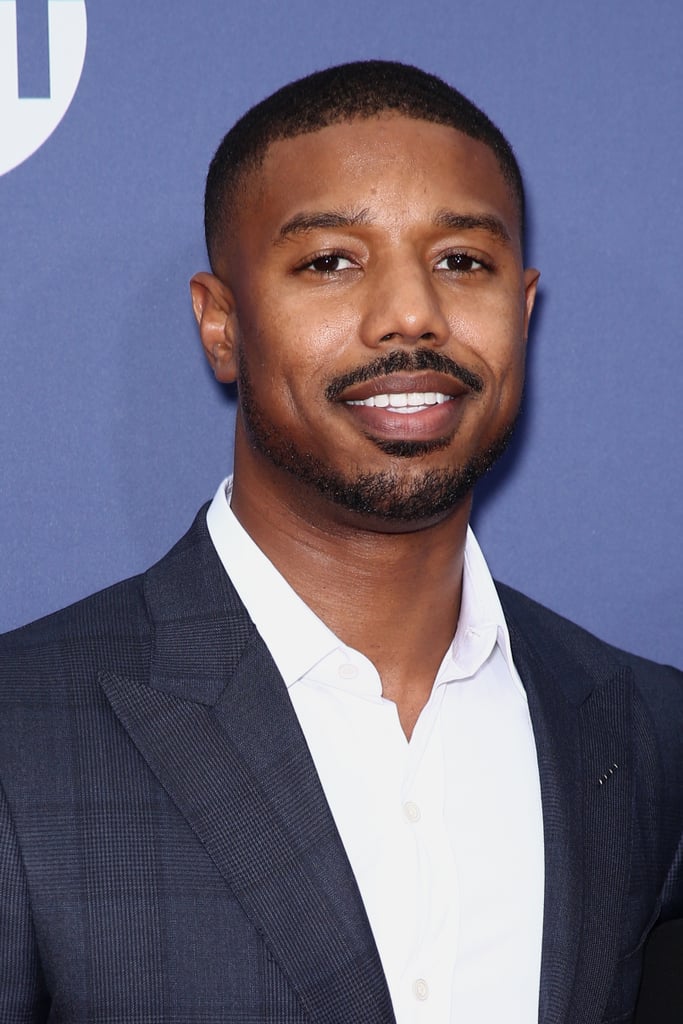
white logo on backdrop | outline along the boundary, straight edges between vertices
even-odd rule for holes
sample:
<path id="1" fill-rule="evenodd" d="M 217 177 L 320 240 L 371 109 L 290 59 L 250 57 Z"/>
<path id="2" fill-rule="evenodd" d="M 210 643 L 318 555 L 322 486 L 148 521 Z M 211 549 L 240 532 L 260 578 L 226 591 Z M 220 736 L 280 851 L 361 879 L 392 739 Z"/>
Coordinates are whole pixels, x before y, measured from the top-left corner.
<path id="1" fill-rule="evenodd" d="M 22 163 L 44 144 L 60 123 L 71 104 L 80 80 L 84 62 L 87 42 L 87 24 L 85 0 L 48 0 L 47 9 L 49 48 L 49 98 L 19 96 L 20 47 L 28 42 L 17 32 L 17 4 L 26 0 L 0 0 L 0 176 Z"/>

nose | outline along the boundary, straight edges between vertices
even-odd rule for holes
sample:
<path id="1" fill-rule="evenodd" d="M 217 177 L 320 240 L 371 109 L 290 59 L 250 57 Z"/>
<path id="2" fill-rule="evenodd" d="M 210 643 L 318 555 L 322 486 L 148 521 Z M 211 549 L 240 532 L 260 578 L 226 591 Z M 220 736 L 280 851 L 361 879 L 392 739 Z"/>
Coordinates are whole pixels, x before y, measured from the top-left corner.
<path id="1" fill-rule="evenodd" d="M 383 261 L 383 265 L 367 278 L 368 291 L 367 308 L 362 324 L 362 335 L 366 346 L 375 347 L 388 343 L 413 345 L 420 342 L 438 346 L 443 345 L 448 339 L 450 331 L 448 322 L 437 291 L 437 284 L 428 268 L 414 258 L 399 260 Z"/>

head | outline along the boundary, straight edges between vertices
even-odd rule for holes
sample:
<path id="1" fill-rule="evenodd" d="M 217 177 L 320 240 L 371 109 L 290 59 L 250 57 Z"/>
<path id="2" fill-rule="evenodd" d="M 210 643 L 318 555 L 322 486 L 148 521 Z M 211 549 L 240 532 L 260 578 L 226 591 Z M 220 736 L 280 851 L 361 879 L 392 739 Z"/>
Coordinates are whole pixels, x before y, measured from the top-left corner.
<path id="1" fill-rule="evenodd" d="M 231 237 L 234 218 L 250 172 L 257 170 L 272 143 L 312 132 L 334 124 L 373 117 L 389 112 L 450 127 L 486 145 L 494 155 L 517 204 L 522 232 L 524 223 L 525 199 L 522 175 L 510 144 L 489 118 L 460 92 L 439 78 L 413 66 L 395 62 L 374 60 L 349 63 L 320 71 L 288 84 L 247 111 L 224 137 L 210 165 L 205 190 L 205 234 L 210 263 L 215 273 L 220 270 L 222 249 Z"/>
<path id="2" fill-rule="evenodd" d="M 381 61 L 335 67 L 289 85 L 248 112 L 224 139 L 211 165 L 206 192 L 207 242 L 213 274 L 199 274 L 192 280 L 193 301 L 206 353 L 219 381 L 237 381 L 239 398 L 235 458 L 236 486 L 252 485 L 305 511 L 330 509 L 385 529 L 412 529 L 445 517 L 468 498 L 475 480 L 492 464 L 508 442 L 521 397 L 526 333 L 538 274 L 523 269 L 521 240 L 524 199 L 520 172 L 508 143 L 485 115 L 453 88 L 415 68 Z"/>

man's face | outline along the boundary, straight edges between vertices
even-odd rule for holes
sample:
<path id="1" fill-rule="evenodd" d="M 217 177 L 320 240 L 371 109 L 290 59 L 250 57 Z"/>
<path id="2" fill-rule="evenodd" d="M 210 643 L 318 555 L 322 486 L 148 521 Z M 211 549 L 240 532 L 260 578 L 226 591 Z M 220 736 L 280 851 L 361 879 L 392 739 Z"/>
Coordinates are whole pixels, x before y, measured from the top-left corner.
<path id="1" fill-rule="evenodd" d="M 252 478 L 278 496 L 296 496 L 300 503 L 324 501 L 340 510 L 394 525 L 432 522 L 460 503 L 476 479 L 502 451 L 514 423 L 522 392 L 526 333 L 538 274 L 523 270 L 517 206 L 492 152 L 484 145 L 448 127 L 392 114 L 338 125 L 272 144 L 260 169 L 247 180 L 246 196 L 220 269 L 230 310 L 226 329 L 229 357 L 215 366 L 219 379 L 238 378 L 239 398 L 235 465 L 242 485 Z"/>

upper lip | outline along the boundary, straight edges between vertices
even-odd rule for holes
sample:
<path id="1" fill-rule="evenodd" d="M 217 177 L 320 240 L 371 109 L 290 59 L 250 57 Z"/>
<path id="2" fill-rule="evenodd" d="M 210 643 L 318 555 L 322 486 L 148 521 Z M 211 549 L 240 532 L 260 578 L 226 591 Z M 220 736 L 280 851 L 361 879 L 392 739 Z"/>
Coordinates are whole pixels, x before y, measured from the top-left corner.
<path id="1" fill-rule="evenodd" d="M 449 375 L 432 371 L 422 371 L 410 373 L 398 373 L 380 376 L 349 386 L 339 395 L 337 400 L 342 402 L 353 401 L 361 401 L 380 394 L 439 393 L 454 397 L 462 395 L 470 390 L 466 385 Z"/>

